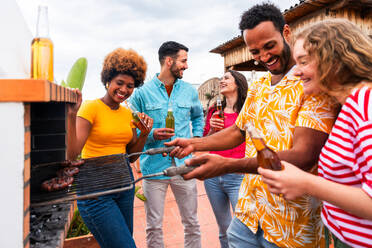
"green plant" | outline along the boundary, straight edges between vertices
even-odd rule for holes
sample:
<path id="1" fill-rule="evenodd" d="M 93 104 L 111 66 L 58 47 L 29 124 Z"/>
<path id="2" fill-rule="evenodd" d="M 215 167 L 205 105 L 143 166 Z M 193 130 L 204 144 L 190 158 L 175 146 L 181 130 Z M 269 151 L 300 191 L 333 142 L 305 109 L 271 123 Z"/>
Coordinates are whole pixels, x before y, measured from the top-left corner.
<path id="1" fill-rule="evenodd" d="M 74 88 L 79 88 L 80 92 L 82 90 L 85 80 L 87 68 L 87 59 L 83 57 L 81 57 L 75 62 L 69 72 L 66 82 L 62 80 L 61 85 L 65 87 Z"/>
<path id="2" fill-rule="evenodd" d="M 142 201 L 146 201 L 147 199 L 144 195 L 143 193 L 138 192 L 141 188 L 141 186 L 135 186 L 135 196 Z"/>
<path id="3" fill-rule="evenodd" d="M 76 209 L 73 216 L 68 232 L 67 237 L 68 238 L 76 237 L 84 235 L 91 233 L 90 232 L 88 228 L 83 221 L 78 210 L 79 209 Z"/>

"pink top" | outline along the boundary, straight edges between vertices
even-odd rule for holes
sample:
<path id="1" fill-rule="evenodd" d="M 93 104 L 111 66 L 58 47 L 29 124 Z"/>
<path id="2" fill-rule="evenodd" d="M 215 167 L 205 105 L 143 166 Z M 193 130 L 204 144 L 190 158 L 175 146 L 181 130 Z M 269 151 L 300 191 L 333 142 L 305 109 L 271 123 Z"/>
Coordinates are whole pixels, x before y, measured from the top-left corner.
<path id="1" fill-rule="evenodd" d="M 353 92 L 345 102 L 328 139 L 320 154 L 318 174 L 328 180 L 361 189 L 372 198 L 372 90 L 366 86 Z M 372 247 L 372 220 L 363 219 L 325 201 L 323 203 L 322 218 L 325 225 L 330 229 L 333 234 L 346 243 L 353 247 Z"/>
<path id="2" fill-rule="evenodd" d="M 232 149 L 221 151 L 210 151 L 211 154 L 216 154 L 220 155 L 224 157 L 235 158 L 244 158 L 245 154 L 245 142 L 243 142 L 243 143 L 236 147 Z M 234 124 L 238 116 L 238 113 L 224 113 L 224 118 L 225 116 L 224 123 L 224 128 L 226 128 Z M 213 113 L 214 113 L 216 109 L 214 107 L 210 107 L 208 112 L 204 129 L 203 136 L 207 136 L 210 130 L 210 120 Z"/>

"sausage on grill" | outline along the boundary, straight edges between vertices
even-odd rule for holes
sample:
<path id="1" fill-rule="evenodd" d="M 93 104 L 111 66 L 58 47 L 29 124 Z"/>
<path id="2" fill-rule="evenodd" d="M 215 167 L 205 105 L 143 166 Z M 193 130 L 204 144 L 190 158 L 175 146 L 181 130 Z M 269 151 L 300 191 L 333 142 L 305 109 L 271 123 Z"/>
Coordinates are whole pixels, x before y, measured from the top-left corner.
<path id="1" fill-rule="evenodd" d="M 79 169 L 76 167 L 66 167 L 57 171 L 57 175 L 58 177 L 62 177 L 66 176 L 71 177 L 79 172 Z"/>
<path id="2" fill-rule="evenodd" d="M 61 177 L 57 177 L 47 180 L 42 183 L 41 188 L 45 191 L 51 192 L 53 191 L 57 191 L 63 189 L 67 187 L 73 183 L 74 179 L 73 177 L 65 176 Z"/>
<path id="3" fill-rule="evenodd" d="M 66 167 L 76 167 L 82 165 L 84 162 L 84 160 L 82 159 L 78 160 L 70 161 L 72 160 L 66 160 L 62 162 L 61 161 L 61 166 Z"/>

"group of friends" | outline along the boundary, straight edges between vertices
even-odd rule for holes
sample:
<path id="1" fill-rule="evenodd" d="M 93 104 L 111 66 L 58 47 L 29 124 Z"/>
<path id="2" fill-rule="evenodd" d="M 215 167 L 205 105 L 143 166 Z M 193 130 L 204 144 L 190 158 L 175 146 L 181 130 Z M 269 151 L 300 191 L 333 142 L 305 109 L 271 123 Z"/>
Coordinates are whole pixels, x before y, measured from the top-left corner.
<path id="1" fill-rule="evenodd" d="M 217 118 L 215 104 L 208 110 L 205 121 L 202 107 L 196 90 L 182 79 L 184 70 L 188 69 L 188 48 L 178 42 L 166 41 L 159 49 L 160 72 L 143 85 L 148 65 L 136 51 L 119 48 L 108 54 L 104 60 L 101 79 L 107 93 L 101 98 L 82 102 L 81 92 L 77 89 L 78 102 L 68 107 L 68 123 L 69 127 L 67 153 L 68 159 L 75 159 L 80 153 L 83 159 L 120 153 L 132 153 L 153 148 L 168 146 L 177 147 L 168 155 L 140 155 L 140 165 L 143 176 L 172 167 L 172 156 L 177 166 L 184 164 L 197 167 L 183 176 L 150 178 L 143 181 L 143 190 L 145 197 L 147 247 L 164 248 L 162 226 L 166 193 L 169 185 L 175 197 L 184 229 L 184 247 L 191 248 L 201 247 L 201 237 L 197 214 L 197 196 L 196 179 L 204 180 L 205 188 L 218 224 L 221 247 L 241 248 L 252 247 L 302 247 L 306 248 L 327 247 L 332 242 L 335 247 L 372 247 L 372 106 L 372 52 L 372 39 L 355 25 L 345 19 L 330 19 L 315 23 L 293 35 L 280 10 L 271 3 L 257 4 L 243 13 L 239 26 L 243 39 L 254 59 L 269 71 L 250 85 L 240 72 L 227 70 L 219 82 L 225 120 Z M 77 204 L 82 218 L 100 245 L 107 248 L 136 247 L 133 237 L 134 189 L 89 200 L 79 200 Z M 283 168 L 280 172 L 258 167 L 256 150 L 244 128 L 247 123 L 252 124 L 262 135 L 268 147 L 277 152 Z M 122 104 L 127 99 L 139 112 L 147 128 L 136 126 L 129 109 Z M 172 105 L 175 121 L 175 129 L 164 128 L 168 105 Z M 201 155 L 190 157 L 195 151 L 210 151 Z M 130 158 L 128 165 L 139 156 Z"/>

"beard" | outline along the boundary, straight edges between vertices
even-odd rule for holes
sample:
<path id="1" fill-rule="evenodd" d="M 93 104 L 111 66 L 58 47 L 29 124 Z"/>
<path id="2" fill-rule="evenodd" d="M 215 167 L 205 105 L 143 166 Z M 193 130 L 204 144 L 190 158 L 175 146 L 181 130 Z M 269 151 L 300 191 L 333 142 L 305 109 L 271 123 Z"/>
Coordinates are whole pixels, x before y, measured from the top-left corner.
<path id="1" fill-rule="evenodd" d="M 183 69 L 179 69 L 177 68 L 175 63 L 173 63 L 170 69 L 170 71 L 173 77 L 174 75 L 174 78 L 181 79 L 182 79 L 183 76 L 181 72 L 182 70 Z"/>
<path id="2" fill-rule="evenodd" d="M 279 69 L 273 70 L 272 71 L 267 68 L 265 63 L 261 62 L 263 61 L 258 62 L 262 65 L 274 75 L 278 75 L 283 73 L 286 71 L 290 61 L 291 55 L 290 47 L 283 37 L 283 46 L 284 46 L 282 51 L 280 54 L 280 55 L 273 56 L 272 59 L 275 59 L 275 57 L 279 57 L 280 67 Z"/>
<path id="3" fill-rule="evenodd" d="M 283 37 L 283 41 L 284 47 L 282 53 L 280 54 L 280 58 L 281 68 L 277 70 L 270 72 L 275 75 L 276 75 L 284 73 L 286 70 L 287 72 L 287 67 L 288 67 L 291 56 L 291 53 L 290 48 L 286 41 L 285 41 Z"/>

